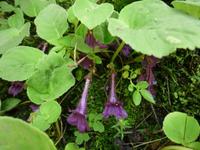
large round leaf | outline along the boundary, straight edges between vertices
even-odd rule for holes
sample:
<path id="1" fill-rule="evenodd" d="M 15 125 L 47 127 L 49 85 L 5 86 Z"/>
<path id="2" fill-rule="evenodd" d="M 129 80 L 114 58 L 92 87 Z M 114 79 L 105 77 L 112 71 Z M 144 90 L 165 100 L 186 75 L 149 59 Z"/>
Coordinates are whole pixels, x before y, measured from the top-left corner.
<path id="1" fill-rule="evenodd" d="M 176 143 L 186 145 L 184 144 L 190 143 L 196 140 L 198 137 L 200 133 L 200 127 L 197 121 L 197 120 L 192 117 L 191 117 L 184 113 L 178 112 L 173 112 L 169 114 L 165 117 L 163 124 L 163 128 L 164 132 L 169 139 Z"/>
<path id="2" fill-rule="evenodd" d="M 25 36 L 29 36 L 30 23 L 28 23 L 24 24 L 21 28 L 21 29 L 12 28 L 4 30 L 1 30 L 0 33 L 0 54 L 4 53 L 4 52 L 10 48 L 14 47 L 20 44 L 24 38 Z"/>
<path id="3" fill-rule="evenodd" d="M 177 9 L 187 13 L 195 17 L 200 18 L 200 1 L 198 0 L 194 1 L 196 0 L 190 1 L 192 0 L 181 1 L 183 0 L 176 0 L 172 2 L 172 5 Z"/>
<path id="4" fill-rule="evenodd" d="M 33 17 L 37 16 L 39 12 L 49 4 L 50 4 L 51 1 L 47 0 L 19 0 L 19 4 L 21 8 L 25 14 L 31 17 Z"/>
<path id="5" fill-rule="evenodd" d="M 39 13 L 35 20 L 37 34 L 42 38 L 48 41 L 55 40 L 61 38 L 64 33 L 65 33 L 68 28 L 67 17 L 67 13 L 64 8 L 63 8 L 58 5 L 54 4 L 50 4 Z"/>
<path id="6" fill-rule="evenodd" d="M 28 95 L 32 102 L 39 104 L 43 103 L 45 101 L 53 100 L 57 98 L 63 94 L 73 86 L 75 82 L 75 80 L 72 74 L 71 73 L 71 68 L 68 68 L 66 61 L 59 54 L 52 52 L 46 57 L 41 61 L 37 68 L 38 68 L 34 75 L 30 78 L 27 81 L 27 86 L 28 84 L 27 91 Z"/>
<path id="7" fill-rule="evenodd" d="M 181 13 L 173 8 L 171 8 L 163 2 L 159 0 L 142 0 L 144 1 L 134 2 L 123 8 L 119 15 L 119 19 L 115 19 L 113 18 L 109 19 L 109 24 L 108 28 L 112 35 L 120 37 L 124 42 L 128 44 L 134 49 L 139 52 L 149 55 L 153 55 L 157 57 L 160 57 L 168 55 L 176 50 L 176 48 L 188 48 L 192 50 L 196 47 L 200 47 L 200 21 L 183 13 Z"/>
<path id="8" fill-rule="evenodd" d="M 100 5 L 94 3 L 88 0 L 76 0 L 73 6 L 74 15 L 88 28 L 91 30 L 92 29 L 104 22 L 110 17 L 114 10 L 113 6 L 112 5 L 108 3 L 104 3 Z"/>
<path id="9" fill-rule="evenodd" d="M 35 48 L 24 46 L 20 46 L 9 49 L 1 58 L 0 61 L 0 77 L 5 80 L 12 81 L 22 81 L 27 79 L 34 73 L 36 64 L 38 63 L 39 59 L 41 59 L 44 55 L 45 54 L 41 51 Z"/>
<path id="10" fill-rule="evenodd" d="M 56 149 L 53 143 L 49 137 L 43 132 L 42 132 L 38 129 L 21 120 L 12 118 L 10 117 L 0 117 L 0 149 L 3 150 L 56 150 Z"/>

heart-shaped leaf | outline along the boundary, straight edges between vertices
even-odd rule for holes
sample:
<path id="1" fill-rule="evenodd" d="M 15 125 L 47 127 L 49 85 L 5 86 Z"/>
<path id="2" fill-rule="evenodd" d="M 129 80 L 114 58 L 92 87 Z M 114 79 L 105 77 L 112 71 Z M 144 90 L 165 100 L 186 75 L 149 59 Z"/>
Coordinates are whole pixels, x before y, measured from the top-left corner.
<path id="1" fill-rule="evenodd" d="M 104 3 L 100 5 L 94 3 L 88 0 L 76 0 L 73 6 L 74 15 L 89 29 L 91 30 L 92 29 L 104 22 L 110 17 L 114 10 L 113 6 L 112 5 L 108 3 Z"/>
<path id="2" fill-rule="evenodd" d="M 57 40 L 57 39 L 61 38 L 68 28 L 67 18 L 67 14 L 66 10 L 58 5 L 54 4 L 50 4 L 41 11 L 40 12 L 36 18 L 35 21 L 37 34 L 42 38 L 50 42 L 53 40 Z"/>
<path id="3" fill-rule="evenodd" d="M 167 6 L 163 1 L 157 0 L 152 1 L 150 0 L 144 0 L 142 1 L 134 2 L 128 5 L 122 9 L 119 15 L 119 19 L 109 18 L 109 24 L 108 28 L 110 32 L 113 36 L 117 36 L 121 38 L 125 43 L 129 44 L 132 48 L 141 53 L 149 55 L 153 55 L 157 57 L 160 57 L 168 55 L 173 52 L 178 48 L 188 48 L 192 50 L 196 47 L 200 47 L 200 21 L 196 19 Z"/>
<path id="4" fill-rule="evenodd" d="M 25 122 L 19 119 L 17 119 L 9 117 L 0 117 L 0 149 L 3 150 L 56 150 L 56 149 L 51 139 L 43 132 L 42 132 L 36 128 Z"/>
<path id="5" fill-rule="evenodd" d="M 66 59 L 63 59 L 63 57 L 56 53 L 52 52 L 42 60 L 40 62 L 37 67 L 37 71 L 27 80 L 27 93 L 31 101 L 37 104 L 41 104 L 45 101 L 54 100 L 63 94 L 67 91 L 74 85 L 75 81 L 74 77 L 71 73 L 71 68 L 68 68 L 67 61 Z"/>
<path id="6" fill-rule="evenodd" d="M 39 59 L 41 59 L 44 55 L 45 54 L 41 51 L 35 48 L 24 46 L 20 46 L 9 49 L 1 58 L 0 61 L 0 77 L 5 80 L 12 81 L 22 81 L 28 79 L 34 73 L 36 64 L 38 63 Z"/>
<path id="7" fill-rule="evenodd" d="M 192 117 L 187 115 L 187 114 L 179 112 L 173 112 L 169 114 L 165 117 L 163 124 L 163 128 L 164 132 L 169 139 L 178 144 L 182 144 L 184 145 L 195 141 L 198 137 L 200 133 L 200 127 L 197 121 L 197 120 Z"/>

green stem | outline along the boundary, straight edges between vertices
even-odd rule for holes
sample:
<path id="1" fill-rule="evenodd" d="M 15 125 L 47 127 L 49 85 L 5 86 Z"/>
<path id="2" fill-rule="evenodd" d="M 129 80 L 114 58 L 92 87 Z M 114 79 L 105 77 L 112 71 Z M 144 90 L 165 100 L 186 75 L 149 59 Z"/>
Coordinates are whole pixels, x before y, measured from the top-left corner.
<path id="1" fill-rule="evenodd" d="M 113 63 L 115 60 L 117 56 L 124 46 L 125 44 L 126 43 L 122 41 L 118 48 L 117 49 L 112 57 L 110 64 L 114 64 Z"/>

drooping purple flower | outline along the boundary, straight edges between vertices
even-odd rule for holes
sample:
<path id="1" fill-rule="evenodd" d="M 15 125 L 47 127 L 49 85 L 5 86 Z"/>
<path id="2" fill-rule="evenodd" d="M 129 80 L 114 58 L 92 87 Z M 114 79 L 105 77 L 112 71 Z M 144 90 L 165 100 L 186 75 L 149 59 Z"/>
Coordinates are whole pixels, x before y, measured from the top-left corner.
<path id="1" fill-rule="evenodd" d="M 103 44 L 96 40 L 92 32 L 93 31 L 88 31 L 88 32 L 85 39 L 85 43 L 87 44 L 92 48 L 99 47 L 97 48 L 103 49 L 107 49 L 108 47 L 108 46 Z"/>
<path id="2" fill-rule="evenodd" d="M 125 57 L 128 57 L 131 52 L 132 48 L 128 45 L 126 45 L 122 48 L 122 52 Z"/>
<path id="3" fill-rule="evenodd" d="M 80 56 L 79 59 L 80 63 L 79 64 L 82 68 L 87 70 L 91 68 L 93 65 L 93 61 L 86 56 L 87 55 L 82 54 L 78 55 Z"/>
<path id="4" fill-rule="evenodd" d="M 114 116 L 118 119 L 120 119 L 128 117 L 128 115 L 126 111 L 124 109 L 122 104 L 118 99 L 116 93 L 115 81 L 116 73 L 114 72 L 112 72 L 111 77 L 110 89 L 109 94 L 109 98 L 106 104 L 103 112 L 103 116 L 106 118 L 108 118 L 110 116 Z"/>
<path id="5" fill-rule="evenodd" d="M 158 62 L 158 59 L 156 57 L 152 56 L 145 56 L 145 57 L 142 63 L 143 67 L 143 71 L 144 70 L 140 76 L 139 79 L 139 81 L 147 81 L 149 85 L 148 89 L 154 97 L 155 95 L 156 97 L 156 92 L 154 88 L 154 86 L 156 83 L 155 77 L 153 72 L 153 68 L 155 67 Z"/>
<path id="6" fill-rule="evenodd" d="M 72 125 L 78 127 L 76 128 L 80 131 L 78 132 L 85 132 L 89 130 L 89 128 L 86 118 L 87 99 L 88 91 L 91 81 L 91 76 L 89 75 L 85 77 L 87 78 L 86 79 L 83 92 L 80 100 L 78 104 L 76 109 L 72 111 L 72 112 L 67 119 L 67 122 Z"/>
<path id="7" fill-rule="evenodd" d="M 34 104 L 32 104 L 29 106 L 33 112 L 35 112 L 39 110 L 39 106 Z"/>
<path id="8" fill-rule="evenodd" d="M 12 82 L 11 85 L 8 90 L 8 94 L 13 95 L 11 96 L 15 96 L 22 92 L 24 88 L 24 83 L 19 81 L 14 81 L 16 82 Z"/>

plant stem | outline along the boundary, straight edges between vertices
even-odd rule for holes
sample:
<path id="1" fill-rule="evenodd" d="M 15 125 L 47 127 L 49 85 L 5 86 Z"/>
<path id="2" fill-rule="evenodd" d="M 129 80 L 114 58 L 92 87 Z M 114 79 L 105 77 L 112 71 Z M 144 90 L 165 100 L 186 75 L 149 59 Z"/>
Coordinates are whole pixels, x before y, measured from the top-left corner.
<path id="1" fill-rule="evenodd" d="M 124 46 L 125 45 L 125 41 L 124 43 L 123 40 L 117 49 L 112 57 L 110 64 L 112 64 L 115 60 L 117 56 Z"/>

